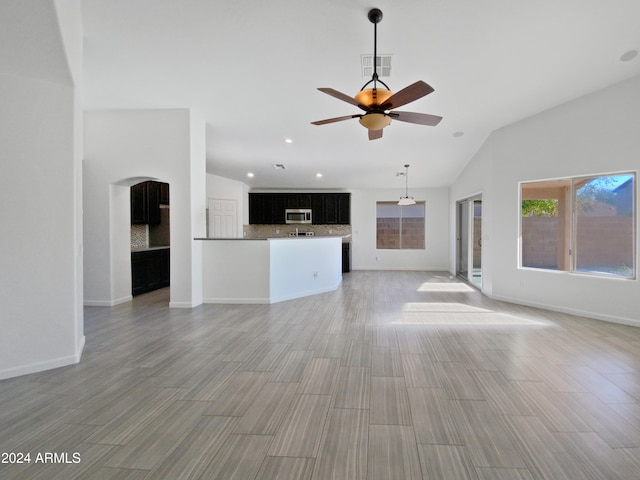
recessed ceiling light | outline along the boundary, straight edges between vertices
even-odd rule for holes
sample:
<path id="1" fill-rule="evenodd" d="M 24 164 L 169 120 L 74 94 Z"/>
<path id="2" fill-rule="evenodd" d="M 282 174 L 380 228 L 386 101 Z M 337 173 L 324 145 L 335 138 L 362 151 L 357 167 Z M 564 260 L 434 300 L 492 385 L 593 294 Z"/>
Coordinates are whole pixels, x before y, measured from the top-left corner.
<path id="1" fill-rule="evenodd" d="M 252 178 L 254 177 L 254 173 L 250 172 L 248 172 L 247 175 L 247 177 Z"/>
<path id="2" fill-rule="evenodd" d="M 453 136 L 457 138 L 462 137 L 464 134 L 464 132 L 460 131 L 458 131 L 453 133 Z"/>
<path id="3" fill-rule="evenodd" d="M 625 62 L 631 61 L 632 60 L 638 55 L 638 51 L 636 50 L 630 50 L 621 55 L 620 60 L 620 61 Z"/>
<path id="4" fill-rule="evenodd" d="M 316 173 L 316 177 L 318 178 L 322 178 L 323 174 L 322 176 L 322 173 Z"/>
<path id="5" fill-rule="evenodd" d="M 290 138 L 286 138 L 284 141 L 289 144 L 293 143 L 293 140 Z"/>

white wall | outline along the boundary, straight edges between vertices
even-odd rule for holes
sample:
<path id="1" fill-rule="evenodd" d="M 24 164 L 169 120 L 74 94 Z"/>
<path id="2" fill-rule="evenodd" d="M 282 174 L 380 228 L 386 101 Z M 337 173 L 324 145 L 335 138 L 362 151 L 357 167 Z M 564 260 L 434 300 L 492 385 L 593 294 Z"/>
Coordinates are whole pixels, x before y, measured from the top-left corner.
<path id="1" fill-rule="evenodd" d="M 279 238 L 269 240 L 270 248 L 270 297 L 272 303 L 336 290 L 342 280 L 342 240 L 338 237 L 314 237 L 310 238 Z"/>
<path id="2" fill-rule="evenodd" d="M 449 246 L 448 240 L 449 230 L 449 217 L 446 207 L 449 201 L 448 188 L 435 188 L 433 189 L 410 189 L 410 193 L 416 201 L 425 201 L 425 221 L 426 225 L 425 242 L 426 250 L 377 250 L 376 245 L 376 201 L 396 201 L 406 192 L 402 189 L 353 190 L 351 197 L 352 249 L 352 270 L 448 270 Z"/>
<path id="3" fill-rule="evenodd" d="M 202 240 L 204 255 L 204 303 L 273 303 L 336 290 L 342 279 L 342 246 L 340 237 L 314 237 L 310 238 L 283 238 L 263 240 Z"/>
<path id="4" fill-rule="evenodd" d="M 459 197 L 479 191 L 483 191 L 483 236 L 487 235 L 483 246 L 489 250 L 483 260 L 483 278 L 491 284 L 489 293 L 495 298 L 618 322 L 640 325 L 640 283 L 636 280 L 626 280 L 550 271 L 518 268 L 518 247 L 519 225 L 518 182 L 569 176 L 640 170 L 640 76 L 518 122 L 493 133 L 480 151 L 451 188 L 450 217 L 454 218 L 453 202 Z M 450 243 L 454 244 L 455 239 L 452 235 Z"/>
<path id="5" fill-rule="evenodd" d="M 492 137 L 490 137 L 467 165 L 464 171 L 450 188 L 449 219 L 449 237 L 450 241 L 449 256 L 449 271 L 455 274 L 456 270 L 457 241 L 456 202 L 478 195 L 482 195 L 482 230 L 481 237 L 482 245 L 481 254 L 482 276 L 482 290 L 486 295 L 491 295 L 493 286 L 492 277 L 493 255 L 492 234 L 492 214 L 495 195 L 492 187 L 494 179 L 492 149 Z"/>
<path id="6" fill-rule="evenodd" d="M 78 362 L 84 345 L 82 306 L 82 233 L 80 178 L 81 142 L 77 137 L 82 125 L 79 107 L 81 59 L 82 37 L 79 0 L 67 2 L 10 0 L 3 2 L 0 26 L 2 32 L 0 89 L 0 156 L 2 167 L 0 178 L 0 215 L 3 233 L 0 242 L 0 379 L 63 366 Z"/>
<path id="7" fill-rule="evenodd" d="M 128 187 L 147 177 L 170 183 L 171 207 L 171 307 L 191 307 L 202 303 L 202 258 L 201 245 L 192 239 L 205 233 L 206 196 L 204 123 L 188 109 L 161 109 L 153 110 L 85 111 L 85 152 L 84 171 L 85 303 L 93 305 L 113 305 L 129 299 L 131 294 L 129 225 L 130 219 Z"/>

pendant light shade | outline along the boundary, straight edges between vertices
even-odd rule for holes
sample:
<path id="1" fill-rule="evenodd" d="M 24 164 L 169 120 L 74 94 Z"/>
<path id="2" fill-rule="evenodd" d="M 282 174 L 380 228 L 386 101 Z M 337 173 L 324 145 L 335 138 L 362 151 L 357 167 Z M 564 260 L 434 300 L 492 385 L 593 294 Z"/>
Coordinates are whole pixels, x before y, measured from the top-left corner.
<path id="1" fill-rule="evenodd" d="M 405 195 L 400 197 L 400 199 L 397 205 L 403 206 L 410 205 L 415 205 L 416 203 L 413 197 L 408 196 L 408 169 L 410 165 L 406 164 L 405 166 L 404 164 L 405 170 L 405 185 L 406 183 Z"/>

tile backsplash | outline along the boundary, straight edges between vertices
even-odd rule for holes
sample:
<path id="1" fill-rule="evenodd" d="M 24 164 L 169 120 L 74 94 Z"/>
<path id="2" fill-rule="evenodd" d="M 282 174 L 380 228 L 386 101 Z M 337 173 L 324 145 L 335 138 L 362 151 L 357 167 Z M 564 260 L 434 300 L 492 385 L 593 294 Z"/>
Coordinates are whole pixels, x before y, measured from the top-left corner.
<path id="1" fill-rule="evenodd" d="M 255 224 L 243 225 L 244 238 L 267 238 L 288 237 L 290 232 L 295 231 L 297 226 L 298 232 L 307 232 L 312 231 L 317 236 L 346 236 L 352 233 L 351 225 L 315 225 L 311 224 L 289 225 L 275 225 Z"/>
<path id="2" fill-rule="evenodd" d="M 131 225 L 131 250 L 135 250 L 147 248 L 149 247 L 148 225 Z"/>

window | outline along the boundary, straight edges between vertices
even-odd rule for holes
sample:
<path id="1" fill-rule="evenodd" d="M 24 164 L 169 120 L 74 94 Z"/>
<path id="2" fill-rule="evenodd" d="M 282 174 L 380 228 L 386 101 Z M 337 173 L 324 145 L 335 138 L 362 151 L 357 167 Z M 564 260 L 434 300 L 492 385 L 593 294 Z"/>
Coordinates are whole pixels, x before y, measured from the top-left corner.
<path id="1" fill-rule="evenodd" d="M 635 278 L 635 174 L 628 173 L 521 183 L 521 266 L 526 267 L 619 276 L 627 278 Z"/>
<path id="2" fill-rule="evenodd" d="M 418 202 L 414 205 L 407 205 L 401 206 L 394 202 L 377 202 L 376 207 L 377 224 L 376 241 L 376 249 L 425 249 L 425 206 L 424 202 Z"/>

